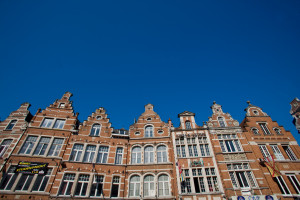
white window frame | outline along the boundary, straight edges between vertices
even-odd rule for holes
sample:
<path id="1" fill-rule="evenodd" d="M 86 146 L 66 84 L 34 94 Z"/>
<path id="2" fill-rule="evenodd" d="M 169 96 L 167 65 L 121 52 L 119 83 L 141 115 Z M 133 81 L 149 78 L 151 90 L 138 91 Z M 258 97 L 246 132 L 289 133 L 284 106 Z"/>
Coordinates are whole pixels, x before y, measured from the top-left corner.
<path id="1" fill-rule="evenodd" d="M 265 122 L 260 122 L 258 123 L 260 127 L 263 131 L 264 135 L 272 135 L 268 127 L 267 128 L 267 123 Z"/>
<path id="2" fill-rule="evenodd" d="M 13 141 L 13 139 L 4 139 L 1 144 L 0 147 L 0 158 L 2 158 Z"/>
<path id="3" fill-rule="evenodd" d="M 218 119 L 217 119 L 219 123 L 220 127 L 226 127 L 226 123 L 224 119 L 224 117 L 220 117 L 222 116 L 218 117 Z"/>
<path id="4" fill-rule="evenodd" d="M 115 164 L 122 164 L 123 162 L 123 147 L 117 147 L 116 150 L 115 160 Z"/>
<path id="5" fill-rule="evenodd" d="M 99 146 L 99 148 L 97 158 L 96 163 L 107 163 L 108 159 L 109 147 L 107 146 Z"/>
<path id="6" fill-rule="evenodd" d="M 63 129 L 64 126 L 66 121 L 65 119 L 56 119 L 54 125 L 53 124 L 53 129 Z"/>
<path id="7" fill-rule="evenodd" d="M 84 151 L 84 144 L 75 144 L 74 143 L 73 148 L 70 155 L 70 161 L 76 162 L 80 162 L 82 160 L 82 156 Z M 79 147 L 81 148 L 78 148 Z"/>
<path id="8" fill-rule="evenodd" d="M 152 146 L 146 146 L 144 149 L 144 162 L 145 164 L 154 163 L 154 147 Z"/>
<path id="9" fill-rule="evenodd" d="M 97 123 L 93 124 L 90 132 L 90 136 L 96 137 L 100 136 L 101 128 L 102 126 L 100 125 L 102 124 Z"/>
<path id="10" fill-rule="evenodd" d="M 295 174 L 287 174 L 287 176 L 289 180 L 292 184 L 294 188 L 298 195 L 299 193 L 300 195 L 300 183 L 298 179 Z"/>
<path id="11" fill-rule="evenodd" d="M 157 163 L 163 163 L 168 162 L 168 158 L 167 147 L 164 145 L 158 145 L 157 148 L 156 153 L 157 151 Z"/>
<path id="12" fill-rule="evenodd" d="M 96 145 L 87 145 L 85 149 L 85 152 L 83 158 L 83 162 L 93 163 L 96 155 L 96 151 L 97 147 Z M 94 149 L 89 149 L 91 147 Z"/>
<path id="13" fill-rule="evenodd" d="M 289 159 L 295 161 L 293 160 L 298 160 L 298 159 L 294 153 L 289 145 L 282 145 L 283 148 L 287 155 L 288 155 Z"/>
<path id="14" fill-rule="evenodd" d="M 89 174 L 79 174 L 79 175 L 76 185 L 75 189 L 74 196 L 81 197 L 85 197 L 87 196 L 89 192 L 88 193 L 88 188 L 89 184 L 90 176 Z M 77 190 L 77 188 L 78 190 L 80 186 L 80 188 L 79 194 L 76 194 Z M 84 189 L 85 187 L 85 194 L 82 194 L 82 193 Z M 82 185 L 79 186 L 79 184 L 80 184 Z"/>
<path id="15" fill-rule="evenodd" d="M 13 119 L 13 121 L 12 119 L 6 127 L 5 130 L 12 130 L 15 126 L 18 121 L 17 119 Z M 12 124 L 13 124 L 13 125 L 12 126 Z M 13 127 L 10 127 L 11 126 Z"/>
<path id="16" fill-rule="evenodd" d="M 141 161 L 142 155 L 142 148 L 139 146 L 134 146 L 133 148 L 132 146 L 131 155 L 131 164 L 138 164 L 142 163 L 142 159 Z M 139 151 L 136 151 L 136 149 L 139 149 Z"/>
<path id="17" fill-rule="evenodd" d="M 258 145 L 261 152 L 264 158 L 270 158 L 271 156 L 271 154 L 270 154 L 268 149 L 266 145 Z"/>
<path id="18" fill-rule="evenodd" d="M 118 198 L 119 196 L 120 191 L 121 177 L 119 176 L 113 176 L 112 179 L 111 190 L 110 197 L 113 198 Z M 118 185 L 118 193 L 116 197 L 113 197 L 112 194 L 112 190 L 114 185 Z"/>
<path id="19" fill-rule="evenodd" d="M 34 182 L 33 184 L 32 191 L 33 192 L 42 192 L 46 191 L 47 187 L 48 187 L 48 183 L 51 177 L 52 169 L 53 168 L 48 168 L 48 170 L 46 174 L 45 175 L 37 175 L 37 177 Z M 34 190 L 35 183 L 36 184 L 38 184 L 38 189 L 36 190 Z M 40 180 L 38 180 L 38 177 L 40 176 L 43 178 Z M 41 190 L 41 188 L 44 184 L 45 186 L 43 190 Z"/>
<path id="20" fill-rule="evenodd" d="M 48 155 L 45 153 L 47 153 L 48 147 L 50 143 L 51 139 L 51 137 L 47 137 L 41 136 L 43 137 L 40 137 L 35 149 L 33 153 L 33 155 L 40 156 Z M 41 152 L 44 151 L 43 153 Z"/>
<path id="21" fill-rule="evenodd" d="M 141 193 L 140 194 L 141 190 L 141 180 L 140 182 L 141 177 L 138 175 L 135 175 L 131 176 L 129 180 L 130 180 L 129 185 L 129 197 L 140 197 Z M 134 178 L 138 178 L 138 180 L 133 180 Z"/>
<path id="22" fill-rule="evenodd" d="M 63 129 L 64 125 L 66 121 L 66 119 L 56 118 L 51 118 L 45 117 L 40 125 L 41 128 L 57 129 Z M 46 120 L 50 120 L 46 123 L 48 124 L 44 124 Z M 54 126 L 59 126 L 57 127 Z M 59 125 L 56 125 L 57 124 Z"/>
<path id="23" fill-rule="evenodd" d="M 284 192 L 281 194 L 287 195 L 291 195 L 291 193 L 289 189 L 282 176 L 279 176 L 275 177 L 277 184 L 280 188 L 281 192 Z"/>
<path id="24" fill-rule="evenodd" d="M 170 182 L 169 184 L 170 179 L 168 175 L 164 174 L 162 174 L 158 176 L 158 195 L 159 197 L 164 196 L 169 196 L 170 194 Z M 167 180 L 160 180 L 161 177 L 165 178 L 166 176 L 167 178 Z M 162 194 L 160 194 L 160 191 L 162 191 Z"/>
<path id="25" fill-rule="evenodd" d="M 75 173 L 68 173 L 64 174 L 64 175 L 60 185 L 58 192 L 58 196 L 71 196 L 72 194 L 72 189 L 74 186 L 76 175 Z M 61 194 L 62 187 L 65 182 L 66 184 L 65 190 L 63 194 Z M 70 194 L 67 194 L 67 192 L 69 188 L 70 187 Z M 69 176 L 67 180 L 66 181 L 67 176 Z M 70 184 L 72 184 L 71 187 L 70 186 Z M 70 179 L 71 178 L 73 179 Z"/>
<path id="26" fill-rule="evenodd" d="M 64 139 L 62 138 L 54 138 L 52 143 L 50 147 L 47 155 L 49 156 L 58 157 L 59 155 L 64 142 Z M 53 151 L 53 153 L 51 155 L 50 152 Z M 53 147 L 53 150 L 52 149 Z"/>
<path id="27" fill-rule="evenodd" d="M 186 121 L 185 122 L 185 127 L 187 130 L 191 130 L 192 129 L 192 125 L 190 121 L 188 120 Z"/>
<path id="28" fill-rule="evenodd" d="M 151 125 L 146 125 L 144 130 L 145 134 L 145 138 L 150 138 L 154 137 L 154 127 Z"/>
<path id="29" fill-rule="evenodd" d="M 38 136 L 29 135 L 29 137 L 28 135 L 22 146 L 20 149 L 19 154 L 30 155 L 31 155 L 31 154 L 36 143 L 38 139 Z M 23 148 L 25 148 L 24 152 L 22 152 L 23 150 Z M 33 139 L 29 141 L 30 138 L 31 138 Z"/>
<path id="30" fill-rule="evenodd" d="M 143 181 L 143 185 L 144 197 L 154 197 L 156 195 L 155 186 L 155 176 L 151 174 L 147 174 L 146 176 L 145 174 Z M 147 177 L 151 177 L 150 178 L 150 180 L 146 180 Z M 153 179 L 152 181 L 151 179 L 152 177 Z M 153 190 L 150 189 L 153 188 Z"/>
<path id="31" fill-rule="evenodd" d="M 276 158 L 276 159 L 281 160 L 285 160 L 285 159 L 278 146 L 276 145 L 270 145 L 271 149 L 272 149 L 274 154 Z"/>
<path id="32" fill-rule="evenodd" d="M 102 193 L 103 196 L 103 187 L 104 179 L 104 175 L 99 174 L 95 174 L 93 178 L 92 187 L 91 185 L 90 192 L 90 197 L 100 197 Z M 95 190 L 95 194 L 92 194 L 92 189 L 94 188 Z M 99 191 L 99 183 L 101 186 L 101 191 Z"/>

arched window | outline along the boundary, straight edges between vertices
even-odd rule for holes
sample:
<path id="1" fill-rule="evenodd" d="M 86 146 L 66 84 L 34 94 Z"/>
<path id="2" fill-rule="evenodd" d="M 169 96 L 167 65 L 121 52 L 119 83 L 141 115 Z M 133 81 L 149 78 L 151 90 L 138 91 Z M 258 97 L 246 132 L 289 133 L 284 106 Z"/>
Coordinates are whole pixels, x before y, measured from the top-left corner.
<path id="1" fill-rule="evenodd" d="M 129 196 L 132 197 L 139 197 L 140 195 L 140 176 L 134 175 L 136 176 L 132 176 L 130 179 L 129 192 Z"/>
<path id="2" fill-rule="evenodd" d="M 220 127 L 225 127 L 225 125 L 226 127 L 225 122 L 223 117 L 218 117 L 218 119 Z"/>
<path id="3" fill-rule="evenodd" d="M 153 137 L 153 126 L 149 126 L 151 125 L 145 127 L 145 137 Z"/>
<path id="4" fill-rule="evenodd" d="M 147 175 L 146 177 L 145 175 L 144 182 L 144 188 L 143 186 L 144 192 L 144 196 L 146 197 L 155 196 L 154 178 L 155 177 L 151 175 Z"/>
<path id="5" fill-rule="evenodd" d="M 151 146 L 147 146 L 144 151 L 144 163 L 153 163 L 154 159 L 154 148 Z"/>
<path id="6" fill-rule="evenodd" d="M 99 136 L 100 134 L 101 125 L 99 124 L 94 124 L 92 127 L 90 134 L 90 136 Z"/>
<path id="7" fill-rule="evenodd" d="M 141 147 L 134 147 L 132 150 L 131 159 L 131 163 L 134 164 L 141 163 Z"/>
<path id="8" fill-rule="evenodd" d="M 17 121 L 18 120 L 12 120 L 12 122 L 11 120 L 9 124 L 6 128 L 6 130 L 12 130 L 15 125 Z"/>
<path id="9" fill-rule="evenodd" d="M 168 161 L 167 154 L 167 150 L 166 146 L 162 145 L 161 145 L 157 147 L 157 162 L 159 163 L 163 163 Z"/>
<path id="10" fill-rule="evenodd" d="M 259 135 L 258 129 L 256 128 L 252 128 L 252 131 L 254 135 Z"/>
<path id="11" fill-rule="evenodd" d="M 192 129 L 191 124 L 191 122 L 189 121 L 185 121 L 186 130 L 187 129 Z"/>
<path id="12" fill-rule="evenodd" d="M 169 189 L 169 177 L 166 175 L 160 175 L 158 179 L 158 195 L 161 196 L 168 196 L 170 194 Z"/>

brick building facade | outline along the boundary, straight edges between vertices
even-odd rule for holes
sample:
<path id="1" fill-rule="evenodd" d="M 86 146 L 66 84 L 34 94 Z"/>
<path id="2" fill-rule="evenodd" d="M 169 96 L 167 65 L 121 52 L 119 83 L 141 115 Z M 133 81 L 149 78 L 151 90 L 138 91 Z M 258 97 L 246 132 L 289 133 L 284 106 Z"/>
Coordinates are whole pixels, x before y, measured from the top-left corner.
<path id="1" fill-rule="evenodd" d="M 109 199 L 177 199 L 196 200 L 247 199 L 294 199 L 300 197 L 300 168 L 299 164 L 300 148 L 292 134 L 280 126 L 258 107 L 251 104 L 246 108 L 246 116 L 241 125 L 227 113 L 223 112 L 221 105 L 215 103 L 211 106 L 213 113 L 209 120 L 201 126 L 197 125 L 194 112 L 184 111 L 178 115 L 181 124 L 175 128 L 171 121 L 163 122 L 152 104 L 146 104 L 144 113 L 127 129 L 113 129 L 105 109 L 101 107 L 97 109 L 83 122 L 78 121 L 78 113 L 74 112 L 70 99 L 72 94 L 68 92 L 59 99 L 43 110 L 39 109 L 33 117 L 28 110 L 29 104 L 25 103 L 16 111 L 12 112 L 7 119 L 0 123 L 0 160 L 1 166 L 0 199 Z"/>
<path id="2" fill-rule="evenodd" d="M 297 98 L 296 98 L 290 103 L 291 107 L 290 114 L 292 115 L 293 119 L 293 124 L 297 127 L 295 128 L 299 131 L 297 132 L 300 133 L 300 100 Z"/>

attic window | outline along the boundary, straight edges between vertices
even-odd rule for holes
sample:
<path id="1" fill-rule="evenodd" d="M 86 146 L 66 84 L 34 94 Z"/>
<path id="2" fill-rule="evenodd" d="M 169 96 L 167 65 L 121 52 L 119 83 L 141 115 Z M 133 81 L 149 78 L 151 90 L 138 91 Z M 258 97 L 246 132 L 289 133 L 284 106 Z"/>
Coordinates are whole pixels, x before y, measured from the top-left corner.
<path id="1" fill-rule="evenodd" d="M 125 135 L 125 130 L 119 130 L 119 134 Z"/>
<path id="2" fill-rule="evenodd" d="M 163 134 L 165 132 L 162 130 L 158 130 L 158 134 Z"/>
<path id="3" fill-rule="evenodd" d="M 60 103 L 59 108 L 65 108 L 65 103 Z"/>
<path id="4" fill-rule="evenodd" d="M 135 135 L 140 135 L 140 132 L 135 132 Z"/>
<path id="5" fill-rule="evenodd" d="M 97 116 L 96 119 L 99 120 L 103 118 L 101 116 Z"/>
<path id="6" fill-rule="evenodd" d="M 258 115 L 259 114 L 257 110 L 255 110 L 252 112 L 256 115 Z"/>
<path id="7" fill-rule="evenodd" d="M 151 121 L 153 119 L 149 117 L 148 119 L 147 117 L 147 121 Z"/>

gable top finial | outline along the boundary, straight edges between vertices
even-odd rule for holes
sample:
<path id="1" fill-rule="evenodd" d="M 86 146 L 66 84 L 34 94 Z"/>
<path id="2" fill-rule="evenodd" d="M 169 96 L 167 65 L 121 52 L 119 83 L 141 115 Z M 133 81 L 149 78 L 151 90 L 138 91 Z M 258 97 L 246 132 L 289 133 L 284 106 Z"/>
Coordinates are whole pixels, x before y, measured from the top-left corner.
<path id="1" fill-rule="evenodd" d="M 251 103 L 248 99 L 247 104 L 250 105 L 251 105 Z"/>

